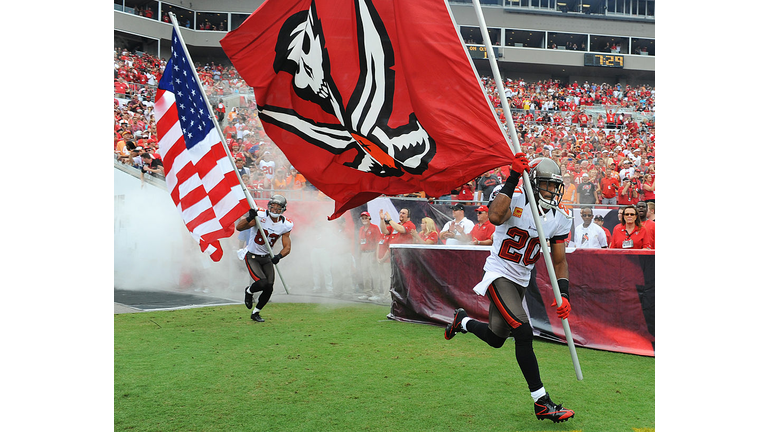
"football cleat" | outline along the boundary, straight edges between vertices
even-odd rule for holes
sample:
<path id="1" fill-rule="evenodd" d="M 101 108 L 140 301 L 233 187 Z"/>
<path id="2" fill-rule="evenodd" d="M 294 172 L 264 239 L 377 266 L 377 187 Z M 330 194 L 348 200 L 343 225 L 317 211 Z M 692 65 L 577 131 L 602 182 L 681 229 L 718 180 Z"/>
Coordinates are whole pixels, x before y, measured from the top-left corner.
<path id="1" fill-rule="evenodd" d="M 444 336 L 446 340 L 451 340 L 458 332 L 465 333 L 467 332 L 462 328 L 461 323 L 463 319 L 468 316 L 463 308 L 459 308 L 455 310 L 453 322 L 447 326 L 445 330 Z"/>
<path id="2" fill-rule="evenodd" d="M 562 405 L 558 405 L 554 404 L 547 393 L 536 401 L 534 404 L 534 409 L 536 416 L 539 420 L 548 419 L 552 420 L 555 423 L 563 422 L 575 416 L 574 410 L 564 409 Z"/>
<path id="3" fill-rule="evenodd" d="M 245 287 L 245 304 L 248 309 L 251 309 L 253 305 L 253 294 L 249 293 L 248 290 L 249 287 Z"/>
<path id="4" fill-rule="evenodd" d="M 260 316 L 259 312 L 258 312 L 251 314 L 251 319 L 257 322 L 265 322 L 265 320 Z"/>

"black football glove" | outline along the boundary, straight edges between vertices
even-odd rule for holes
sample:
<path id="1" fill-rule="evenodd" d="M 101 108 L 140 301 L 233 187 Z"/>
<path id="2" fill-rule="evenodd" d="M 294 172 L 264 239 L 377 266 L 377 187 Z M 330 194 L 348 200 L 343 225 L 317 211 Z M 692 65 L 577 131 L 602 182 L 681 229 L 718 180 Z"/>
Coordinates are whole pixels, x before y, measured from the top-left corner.
<path id="1" fill-rule="evenodd" d="M 249 222 L 254 221 L 257 215 L 256 211 L 253 209 L 249 209 L 248 216 L 246 217 L 246 221 Z"/>
<path id="2" fill-rule="evenodd" d="M 278 263 L 283 256 L 279 253 L 275 255 L 271 258 L 272 263 L 274 264 L 278 264 Z"/>

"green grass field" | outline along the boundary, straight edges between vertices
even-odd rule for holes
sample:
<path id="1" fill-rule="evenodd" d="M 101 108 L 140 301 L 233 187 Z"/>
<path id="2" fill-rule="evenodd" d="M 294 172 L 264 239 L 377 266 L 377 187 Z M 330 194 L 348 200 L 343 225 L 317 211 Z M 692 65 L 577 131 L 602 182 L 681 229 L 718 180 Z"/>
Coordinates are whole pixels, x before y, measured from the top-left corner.
<path id="1" fill-rule="evenodd" d="M 584 379 L 577 382 L 567 346 L 538 340 L 534 342 L 544 384 L 554 400 L 577 412 L 575 418 L 561 424 L 536 420 L 528 390 L 514 358 L 514 343 L 510 340 L 500 349 L 493 349 L 469 333 L 446 342 L 441 327 L 403 323 L 386 319 L 389 307 L 364 304 L 343 307 L 312 304 L 270 303 L 263 312 L 266 323 L 252 322 L 244 305 L 114 315 L 114 429 L 136 431 L 571 431 L 648 431 L 654 429 L 654 358 L 577 348 Z"/>

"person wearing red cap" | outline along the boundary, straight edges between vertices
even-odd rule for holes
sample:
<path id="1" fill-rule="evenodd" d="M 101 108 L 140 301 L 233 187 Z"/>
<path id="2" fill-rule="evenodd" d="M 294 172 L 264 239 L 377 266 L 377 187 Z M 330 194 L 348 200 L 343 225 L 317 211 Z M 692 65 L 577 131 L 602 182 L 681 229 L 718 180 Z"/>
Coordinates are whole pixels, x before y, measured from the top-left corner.
<path id="1" fill-rule="evenodd" d="M 362 291 L 362 295 L 357 298 L 361 300 L 379 301 L 381 298 L 378 294 L 378 280 L 376 254 L 377 247 L 381 236 L 381 232 L 378 226 L 371 224 L 371 217 L 369 212 L 363 211 L 360 216 L 362 226 L 360 227 L 358 239 L 359 243 L 358 248 L 359 252 L 360 272 Z"/>
<path id="2" fill-rule="evenodd" d="M 485 205 L 481 205 L 476 210 L 478 223 L 474 225 L 470 234 L 472 239 L 470 244 L 477 245 L 490 245 L 494 242 L 492 238 L 496 227 L 490 222 L 488 215 L 488 207 Z"/>

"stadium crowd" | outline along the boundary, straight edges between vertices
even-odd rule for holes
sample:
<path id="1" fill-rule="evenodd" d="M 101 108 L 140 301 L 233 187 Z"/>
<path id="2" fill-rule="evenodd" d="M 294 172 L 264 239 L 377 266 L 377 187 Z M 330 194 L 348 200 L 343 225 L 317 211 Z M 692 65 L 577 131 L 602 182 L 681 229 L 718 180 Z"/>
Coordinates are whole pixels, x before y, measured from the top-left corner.
<path id="1" fill-rule="evenodd" d="M 521 146 L 531 160 L 545 155 L 559 163 L 566 180 L 566 195 L 563 201 L 568 205 L 614 204 L 626 205 L 655 200 L 655 128 L 653 120 L 655 105 L 655 89 L 651 86 L 627 86 L 584 82 L 562 83 L 556 80 L 525 81 L 521 79 L 506 79 L 504 93 L 508 100 Z M 241 97 L 238 105 L 227 109 L 222 97 L 230 95 L 248 95 L 250 89 L 234 68 L 209 63 L 197 66 L 197 70 L 239 170 L 255 198 L 271 195 L 272 191 L 280 191 L 290 199 L 310 199 L 321 194 L 291 164 L 264 132 L 253 99 Z M 117 160 L 144 170 L 145 161 L 152 161 L 151 174 L 163 176 L 158 150 L 153 104 L 157 83 L 161 77 L 166 63 L 164 59 L 115 47 L 114 53 L 114 153 Z M 496 185 L 504 182 L 509 173 L 508 166 L 489 171 L 465 185 L 457 185 L 450 195 L 436 198 L 482 204 Z M 501 120 L 505 122 L 494 80 L 483 76 L 482 83 Z M 423 192 L 407 196 L 425 197 Z"/>

